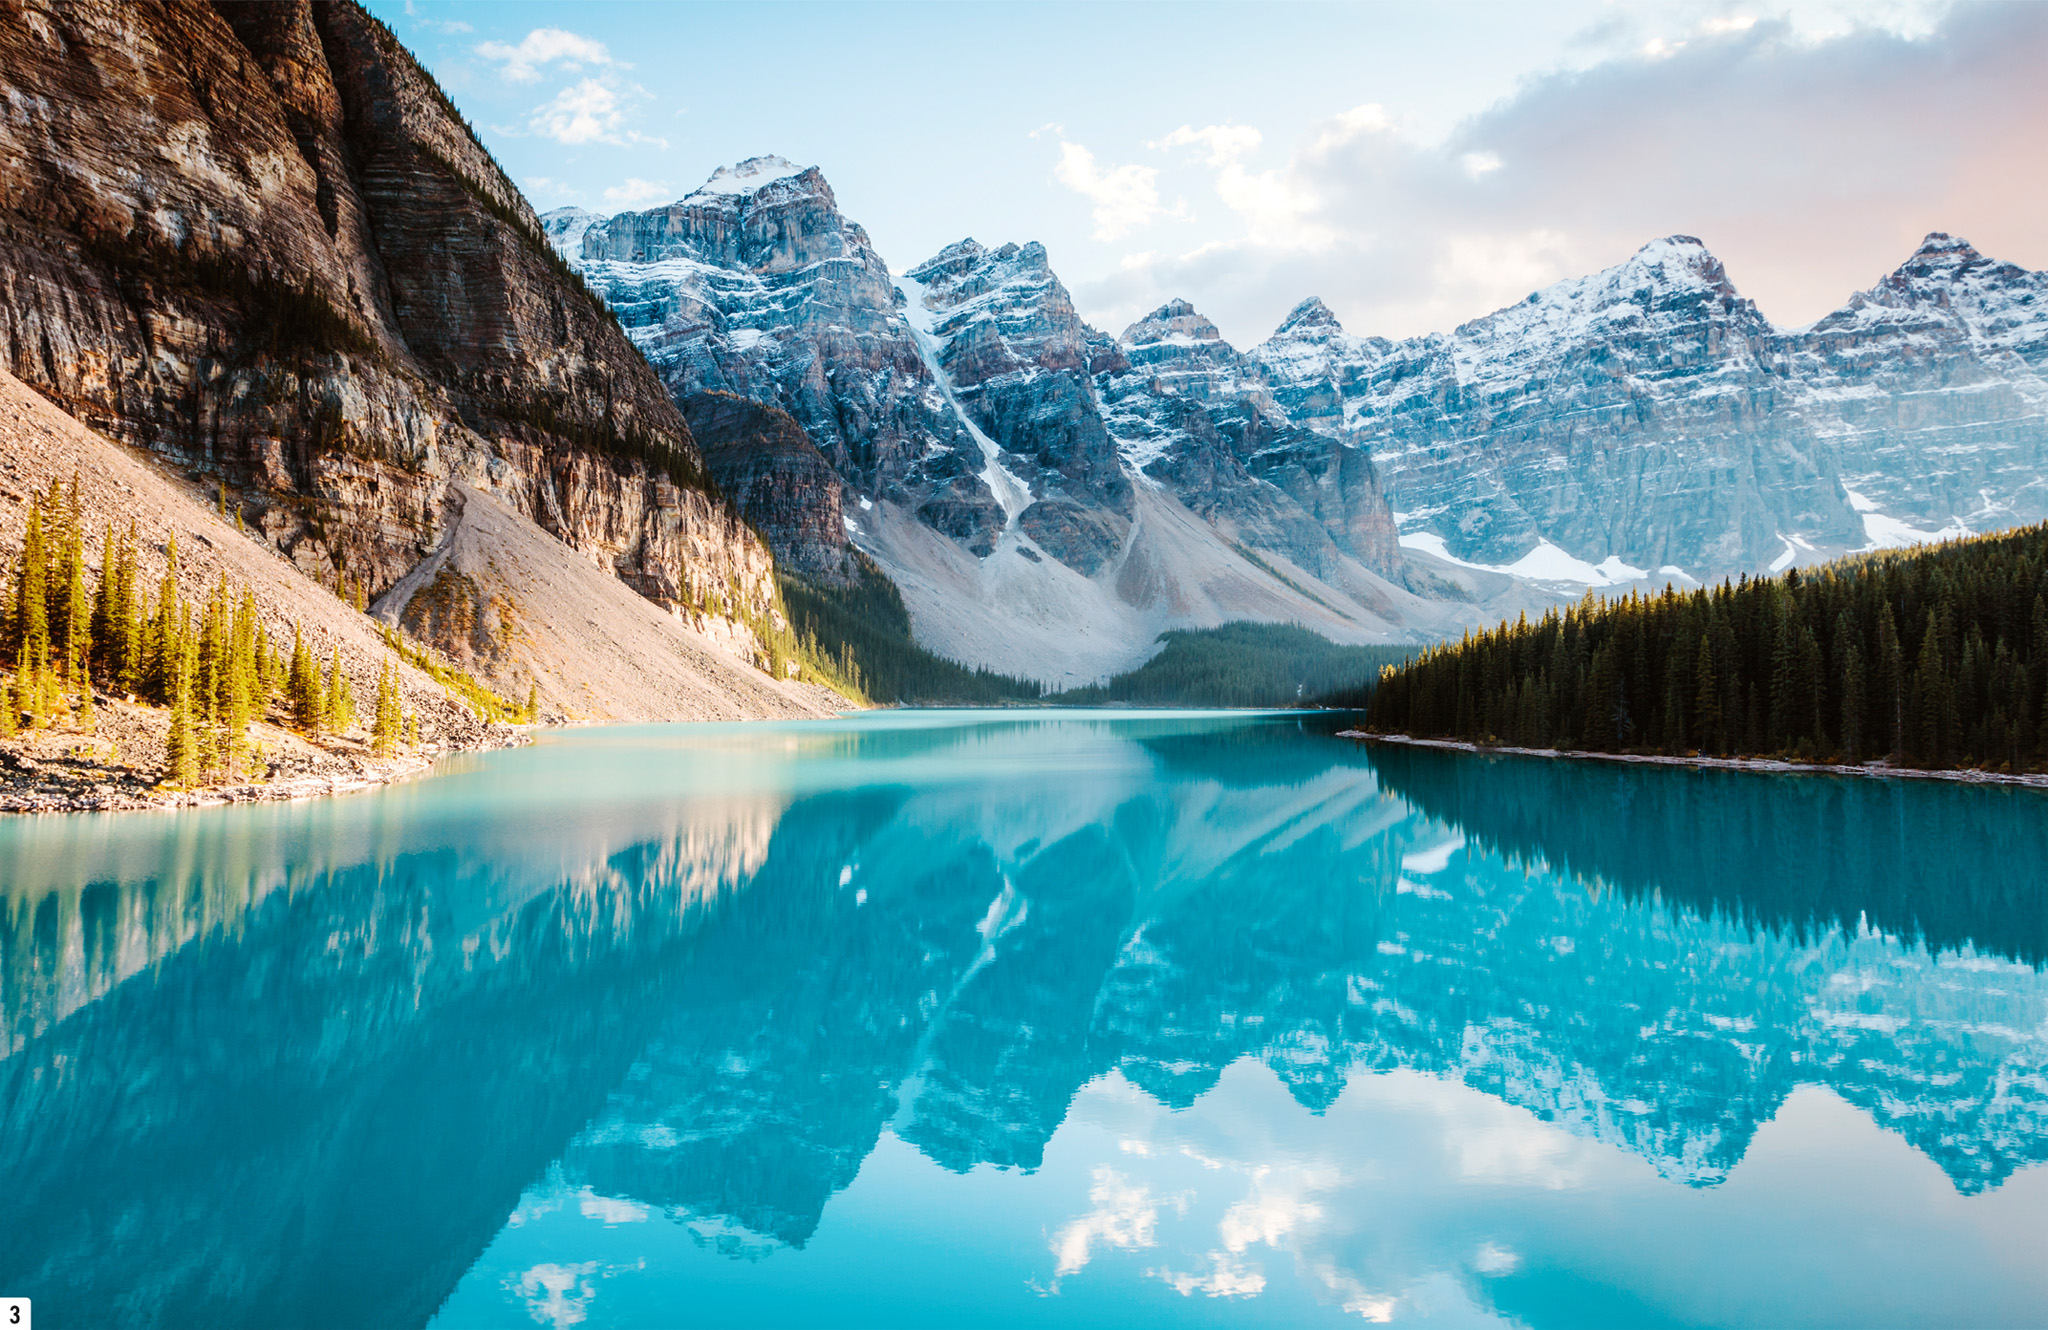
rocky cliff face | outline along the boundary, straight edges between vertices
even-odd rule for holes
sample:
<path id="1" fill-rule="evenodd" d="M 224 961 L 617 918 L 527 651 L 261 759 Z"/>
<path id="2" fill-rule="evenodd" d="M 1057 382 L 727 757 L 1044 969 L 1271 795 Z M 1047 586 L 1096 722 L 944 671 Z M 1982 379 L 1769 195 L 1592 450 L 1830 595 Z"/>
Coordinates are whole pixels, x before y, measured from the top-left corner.
<path id="1" fill-rule="evenodd" d="M 1677 235 L 1648 245 L 1620 266 L 1552 287 L 1451 332 L 1392 343 L 1347 336 L 1316 302 L 1305 302 L 1254 355 L 1291 420 L 1370 451 L 1401 519 L 1403 544 L 1465 562 L 1599 583 L 1685 574 L 1702 579 L 2048 516 L 2043 450 L 2048 443 L 2048 318 L 2042 297 L 2048 277 L 1985 259 L 1965 243 L 1937 233 L 1893 275 L 1807 330 L 1780 330 L 1769 323 L 1698 240 Z"/>
<path id="2" fill-rule="evenodd" d="M 1966 525 L 1980 531 L 2048 516 L 2048 275 L 1986 258 L 1963 240 L 1936 232 L 1897 270 L 1810 328 L 1785 336 L 1781 356 L 1804 389 L 1792 399 L 1793 428 L 1806 428 L 1830 454 L 1873 540 L 1898 536 L 1894 523 L 1929 529 Z"/>
<path id="3" fill-rule="evenodd" d="M 673 605 L 736 589 L 752 614 L 772 612 L 770 554 L 703 485 L 701 458 L 672 400 L 610 316 L 551 251 L 532 212 L 437 87 L 376 20 L 349 3 L 123 5 L 88 3 L 0 8 L 0 53 L 10 96 L 0 128 L 0 354 L 13 372 L 89 424 L 195 476 L 218 477 L 238 511 L 306 571 L 383 591 L 438 545 L 456 482 L 490 493 L 657 601 Z"/>
<path id="4" fill-rule="evenodd" d="M 726 392 L 697 393 L 682 400 L 685 416 L 715 482 L 774 550 L 783 569 L 813 581 L 842 587 L 856 580 L 854 557 L 847 538 L 839 478 L 802 428 L 782 409 Z"/>
<path id="5" fill-rule="evenodd" d="M 1260 362 L 1240 354 L 1188 302 L 1175 300 L 1128 328 L 1117 341 L 1125 363 L 1102 372 L 1097 387 L 1127 463 L 1144 476 L 1170 486 L 1191 509 L 1223 525 L 1245 543 L 1279 553 L 1321 578 L 1341 580 L 1346 559 L 1381 573 L 1395 574 L 1399 557 L 1392 516 L 1369 454 L 1348 441 L 1331 437 L 1290 418 L 1269 388 Z"/>
<path id="6" fill-rule="evenodd" d="M 776 404 L 797 421 L 840 476 L 860 494 L 904 507 L 933 527 L 985 554 L 1004 525 L 1003 509 L 979 478 L 986 458 L 941 391 L 910 326 L 902 317 L 897 290 L 861 228 L 842 217 L 823 175 L 770 156 L 723 169 L 701 188 L 669 207 L 599 219 L 571 210 L 548 214 L 548 234 L 613 308 L 674 398 L 717 390 Z"/>
<path id="7" fill-rule="evenodd" d="M 1089 371 L 1117 354 L 1079 320 L 1066 289 L 1051 272 L 1043 246 L 1006 244 L 992 251 L 967 238 L 903 275 L 906 315 L 925 336 L 962 409 L 1004 454 L 1005 465 L 1027 485 L 1033 501 L 1019 513 L 1019 525 L 1041 548 L 1084 575 L 1092 575 L 1119 552 L 1129 534 L 1133 491 L 1094 401 Z"/>

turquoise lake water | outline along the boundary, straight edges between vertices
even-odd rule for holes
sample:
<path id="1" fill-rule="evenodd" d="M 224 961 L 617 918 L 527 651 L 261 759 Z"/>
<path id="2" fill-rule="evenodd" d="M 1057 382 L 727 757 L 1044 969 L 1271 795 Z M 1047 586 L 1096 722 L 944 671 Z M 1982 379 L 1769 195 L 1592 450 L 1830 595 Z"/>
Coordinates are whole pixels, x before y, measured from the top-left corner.
<path id="1" fill-rule="evenodd" d="M 297 805 L 0 821 L 0 1295 L 33 1297 L 37 1326 L 195 1326 L 1890 1325 L 2048 1325 L 2048 797 L 2027 791 L 1365 749 L 1327 736 L 1326 718 L 1180 713 L 895 712 L 830 722 L 565 731 L 374 794 Z"/>

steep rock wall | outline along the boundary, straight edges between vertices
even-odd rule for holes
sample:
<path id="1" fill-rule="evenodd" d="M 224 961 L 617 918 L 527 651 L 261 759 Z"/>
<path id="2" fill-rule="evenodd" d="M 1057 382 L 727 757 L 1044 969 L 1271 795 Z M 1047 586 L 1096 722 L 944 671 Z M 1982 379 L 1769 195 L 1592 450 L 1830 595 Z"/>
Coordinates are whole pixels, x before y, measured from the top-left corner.
<path id="1" fill-rule="evenodd" d="M 0 5 L 0 60 L 9 93 L 0 113 L 0 363 L 85 422 L 194 476 L 217 479 L 229 504 L 310 574 L 383 592 L 439 544 L 457 482 L 488 492 L 653 599 L 673 607 L 713 589 L 759 616 L 772 610 L 772 563 L 766 547 L 705 486 L 700 454 L 662 385 L 613 320 L 546 244 L 537 219 L 439 89 L 381 25 L 352 3 L 38 3 Z"/>

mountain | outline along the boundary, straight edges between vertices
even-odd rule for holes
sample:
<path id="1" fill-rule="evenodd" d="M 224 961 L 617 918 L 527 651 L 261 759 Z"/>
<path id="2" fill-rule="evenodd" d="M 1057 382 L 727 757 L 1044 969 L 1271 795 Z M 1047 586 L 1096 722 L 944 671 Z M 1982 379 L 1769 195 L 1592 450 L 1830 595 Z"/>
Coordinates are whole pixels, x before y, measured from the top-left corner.
<path id="1" fill-rule="evenodd" d="M 718 171 L 700 188 L 668 207 L 607 217 L 565 208 L 541 218 L 548 237 L 609 305 L 694 423 L 702 395 L 724 393 L 772 405 L 797 424 L 832 471 L 791 472 L 765 506 L 742 449 L 710 458 L 713 473 L 791 567 L 843 569 L 844 552 L 823 520 L 791 521 L 805 493 L 819 514 L 838 507 L 845 546 L 863 551 L 898 588 L 922 645 L 958 661 L 1063 684 L 1089 683 L 1144 660 L 1162 631 L 1249 618 L 1298 622 L 1336 641 L 1422 640 L 1481 616 L 1475 607 L 1421 598 L 1405 586 L 1393 523 L 1367 456 L 1291 422 L 1229 346 L 1182 347 L 1172 313 L 1113 338 L 1081 322 L 1042 245 L 959 243 L 895 276 L 857 224 L 845 218 L 820 171 L 763 156 Z"/>
<path id="2" fill-rule="evenodd" d="M 675 403 L 608 311 L 556 256 L 532 211 L 443 93 L 383 26 L 353 3 L 83 3 L 0 11 L 0 62 L 15 111 L 0 122 L 0 364 L 82 422 L 213 491 L 264 539 L 318 581 L 366 586 L 386 620 L 444 626 L 434 644 L 462 653 L 476 624 L 505 621 L 493 587 L 475 578 L 438 584 L 453 601 L 424 616 L 411 605 L 418 567 L 452 541 L 469 492 L 508 515 L 490 527 L 520 549 L 541 538 L 642 594 L 692 644 L 748 665 L 765 656 L 780 613 L 770 552 L 706 481 L 702 455 Z M 588 716 L 614 713 L 589 701 L 591 680 L 513 633 L 484 653 L 517 696 L 536 685 L 550 708 Z M 611 622 L 577 611 L 576 632 L 606 637 Z"/>
<path id="3" fill-rule="evenodd" d="M 1777 329 L 1736 289 L 1718 260 L 1694 237 L 1668 236 L 1604 272 L 1560 283 L 1453 331 L 1395 342 L 1349 337 L 1317 302 L 1304 302 L 1253 356 L 1294 420 L 1373 454 L 1409 550 L 1443 559 L 1586 584 L 1704 580 L 1818 561 L 1831 555 L 2048 516 L 2044 445 L 2048 445 L 2048 276 L 1987 260 L 1964 242 L 1936 233 L 1892 275 L 1807 329 Z"/>
<path id="4" fill-rule="evenodd" d="M 1936 234 L 1897 272 L 1808 329 L 1775 327 L 1695 237 L 1658 239 L 1611 269 L 1560 283 L 1449 332 L 1397 341 L 1350 334 L 1321 300 L 1301 301 L 1266 342 L 1241 353 L 1188 301 L 1170 301 L 1113 337 L 1085 324 L 1041 245 L 958 243 L 894 276 L 816 170 L 766 156 L 725 168 L 676 205 L 606 218 L 568 208 L 542 219 L 557 247 L 608 301 L 679 402 L 722 391 L 779 408 L 815 445 L 798 467 L 794 437 L 766 446 L 789 470 L 768 486 L 732 451 L 712 467 L 787 564 L 830 582 L 857 547 L 899 588 L 921 644 L 970 664 L 1072 685 L 1134 666 L 1166 631 L 1243 619 L 1298 622 L 1338 642 L 1426 640 L 1602 587 L 1688 585 L 2048 515 L 2047 276 L 1986 259 L 1962 241 Z"/>

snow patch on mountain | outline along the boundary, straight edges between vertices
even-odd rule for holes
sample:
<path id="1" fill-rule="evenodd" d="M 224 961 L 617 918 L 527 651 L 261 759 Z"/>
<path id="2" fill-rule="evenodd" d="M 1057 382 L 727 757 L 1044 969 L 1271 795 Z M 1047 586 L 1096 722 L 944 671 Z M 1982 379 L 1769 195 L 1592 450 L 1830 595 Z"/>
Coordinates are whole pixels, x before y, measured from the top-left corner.
<path id="1" fill-rule="evenodd" d="M 1004 511 L 1006 534 L 1032 502 L 1031 486 L 1002 464 L 1000 447 L 980 428 L 961 405 L 954 383 L 941 358 L 947 340 L 936 333 L 937 319 L 925 303 L 924 285 L 907 275 L 894 278 L 895 286 L 903 296 L 904 316 L 922 358 L 937 387 L 957 419 L 980 448 L 985 464 L 979 476 Z"/>
<path id="2" fill-rule="evenodd" d="M 1510 564 L 1488 565 L 1461 559 L 1451 553 L 1442 537 L 1427 531 L 1403 533 L 1399 538 L 1401 547 L 1421 551 L 1453 565 L 1540 583 L 1566 582 L 1593 587 L 1608 587 L 1640 581 L 1650 576 L 1647 570 L 1633 567 L 1616 555 L 1609 555 L 1596 565 L 1577 558 L 1548 541 L 1539 541 L 1535 548 Z"/>
<path id="3" fill-rule="evenodd" d="M 1883 549 L 1902 548 L 1966 537 L 1974 534 L 1961 517 L 1951 517 L 1941 529 L 1930 531 L 1917 528 L 1908 523 L 1880 512 L 1875 503 L 1859 491 L 1844 488 L 1851 507 L 1860 515 L 1869 542 L 1864 548 L 1864 552 Z"/>

